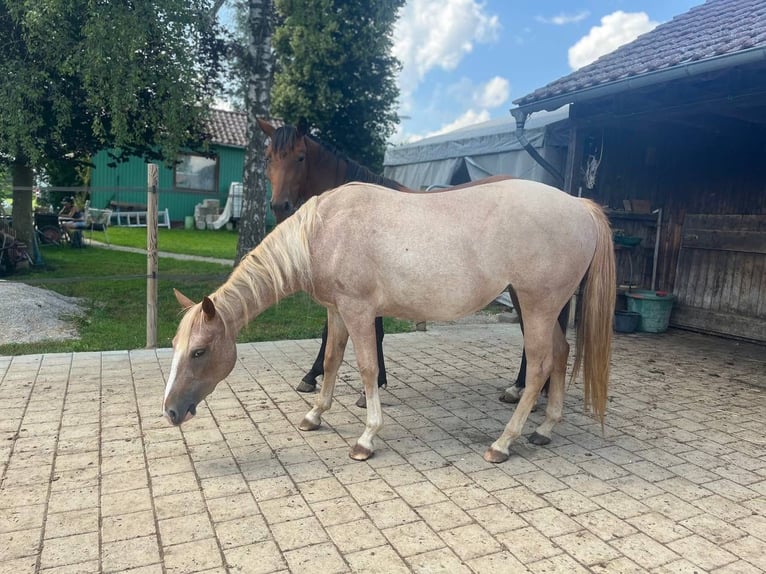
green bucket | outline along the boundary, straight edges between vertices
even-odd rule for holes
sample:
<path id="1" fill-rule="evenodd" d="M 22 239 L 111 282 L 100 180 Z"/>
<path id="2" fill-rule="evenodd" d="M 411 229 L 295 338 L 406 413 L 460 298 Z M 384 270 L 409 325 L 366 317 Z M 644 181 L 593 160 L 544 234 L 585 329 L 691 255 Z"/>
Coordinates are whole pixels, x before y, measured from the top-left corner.
<path id="1" fill-rule="evenodd" d="M 659 291 L 639 290 L 634 290 L 626 294 L 628 311 L 634 311 L 641 315 L 638 326 L 638 330 L 644 332 L 657 333 L 661 333 L 667 330 L 673 304 L 675 299 L 674 295 Z"/>

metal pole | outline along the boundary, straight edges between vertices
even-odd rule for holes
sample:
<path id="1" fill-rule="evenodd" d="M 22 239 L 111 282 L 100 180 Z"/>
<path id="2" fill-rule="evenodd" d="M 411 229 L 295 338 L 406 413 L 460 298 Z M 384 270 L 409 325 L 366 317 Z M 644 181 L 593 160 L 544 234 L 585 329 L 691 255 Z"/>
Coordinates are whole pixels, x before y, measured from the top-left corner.
<path id="1" fill-rule="evenodd" d="M 158 229 L 158 199 L 157 195 L 158 179 L 158 166 L 154 164 L 147 164 L 147 212 L 146 216 L 147 236 L 147 309 L 146 332 L 146 349 L 157 348 L 157 336 L 158 264 L 157 239 Z"/>

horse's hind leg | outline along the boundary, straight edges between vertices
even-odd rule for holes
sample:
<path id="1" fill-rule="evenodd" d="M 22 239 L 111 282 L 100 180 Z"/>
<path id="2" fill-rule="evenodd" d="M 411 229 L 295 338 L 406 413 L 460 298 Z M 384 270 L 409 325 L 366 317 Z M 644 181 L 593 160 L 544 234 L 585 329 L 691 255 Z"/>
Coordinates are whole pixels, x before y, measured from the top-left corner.
<path id="1" fill-rule="evenodd" d="M 569 351 L 569 345 L 559 323 L 554 330 L 553 337 L 553 369 L 548 383 L 549 387 L 548 399 L 545 412 L 545 420 L 529 438 L 529 442 L 538 445 L 548 444 L 551 440 L 552 430 L 562 417 L 565 389 L 565 383 L 567 359 Z"/>
<path id="2" fill-rule="evenodd" d="M 328 325 L 326 321 L 322 333 L 320 348 L 316 358 L 309 372 L 304 375 L 303 379 L 296 387 L 296 391 L 306 393 L 314 392 L 316 388 L 317 382 L 316 378 L 324 374 L 324 361 L 326 349 L 328 333 Z"/>
<path id="3" fill-rule="evenodd" d="M 526 370 L 527 360 L 525 347 L 523 347 L 520 367 L 515 382 L 512 386 L 505 389 L 499 400 L 502 402 L 513 404 L 517 403 L 524 391 L 526 378 Z M 519 317 L 519 322 L 522 335 L 524 334 L 524 325 L 523 318 L 517 296 L 512 287 L 508 289 L 513 303 Z M 558 317 L 558 323 L 563 333 L 566 333 L 569 317 L 569 302 L 563 308 Z M 543 391 L 547 393 L 549 391 L 550 379 L 545 384 Z M 534 406 L 533 411 L 537 409 L 537 405 Z"/>
<path id="4" fill-rule="evenodd" d="M 527 367 L 526 390 L 522 395 L 512 416 L 501 435 L 484 454 L 484 458 L 489 462 L 498 463 L 508 459 L 510 444 L 520 435 L 524 425 L 537 400 L 539 394 L 546 380 L 553 370 L 553 343 L 554 317 L 539 316 L 529 320 L 525 335 L 525 341 L 528 360 Z"/>
<path id="5" fill-rule="evenodd" d="M 321 423 L 321 415 L 330 408 L 337 376 L 344 354 L 349 335 L 345 325 L 337 311 L 328 310 L 327 333 L 327 344 L 325 350 L 324 377 L 323 384 L 316 398 L 314 406 L 304 417 L 299 427 L 303 431 L 315 430 Z"/>

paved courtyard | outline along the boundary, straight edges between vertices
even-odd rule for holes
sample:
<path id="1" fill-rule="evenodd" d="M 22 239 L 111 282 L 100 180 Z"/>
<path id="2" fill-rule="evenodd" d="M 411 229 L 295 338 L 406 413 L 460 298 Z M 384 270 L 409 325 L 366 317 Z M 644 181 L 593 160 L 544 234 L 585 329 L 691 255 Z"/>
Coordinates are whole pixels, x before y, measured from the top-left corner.
<path id="1" fill-rule="evenodd" d="M 385 423 L 374 458 L 362 463 L 349 460 L 348 449 L 361 432 L 364 413 L 354 406 L 359 386 L 349 351 L 334 405 L 318 431 L 306 434 L 296 429 L 312 398 L 292 390 L 319 348 L 316 340 L 241 345 L 237 368 L 182 429 L 172 427 L 159 415 L 170 350 L 65 354 L 0 357 L 0 573 L 193 573 L 360 572 L 364 573 L 673 572 L 766 572 L 766 348 L 676 331 L 660 335 L 616 335 L 611 394 L 605 428 L 583 414 L 581 384 L 569 385 L 564 417 L 550 445 L 539 447 L 518 441 L 508 462 L 491 466 L 480 456 L 507 423 L 512 407 L 496 400 L 517 368 L 522 342 L 517 324 L 488 325 L 430 326 L 428 331 L 386 336 L 385 345 L 390 385 L 383 395 Z M 525 430 L 528 435 L 543 415 L 534 412 Z"/>

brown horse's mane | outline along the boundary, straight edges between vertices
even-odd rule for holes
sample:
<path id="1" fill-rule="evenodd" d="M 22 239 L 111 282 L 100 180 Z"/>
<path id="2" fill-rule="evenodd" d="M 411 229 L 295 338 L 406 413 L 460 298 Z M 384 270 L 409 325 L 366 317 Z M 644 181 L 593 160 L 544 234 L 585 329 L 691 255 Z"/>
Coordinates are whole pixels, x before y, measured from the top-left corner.
<path id="1" fill-rule="evenodd" d="M 335 156 L 337 160 L 347 164 L 344 181 L 338 183 L 346 183 L 354 181 L 375 184 L 394 189 L 400 190 L 405 187 L 396 181 L 378 174 L 347 156 L 336 148 L 322 141 L 310 134 L 302 134 L 295 126 L 285 125 L 276 129 L 271 139 L 272 153 L 279 155 L 285 154 L 292 150 L 298 138 L 304 135 L 323 149 Z"/>

